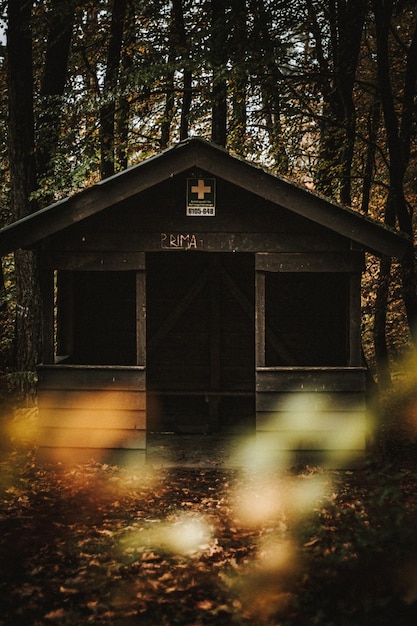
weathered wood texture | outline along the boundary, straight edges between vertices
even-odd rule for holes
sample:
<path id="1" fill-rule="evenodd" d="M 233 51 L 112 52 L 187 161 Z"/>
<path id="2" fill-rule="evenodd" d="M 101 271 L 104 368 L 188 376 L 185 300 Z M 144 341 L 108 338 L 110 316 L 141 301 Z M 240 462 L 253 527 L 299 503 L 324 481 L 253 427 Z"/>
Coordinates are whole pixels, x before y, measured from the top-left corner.
<path id="1" fill-rule="evenodd" d="M 137 251 L 171 251 L 254 252 L 338 252 L 342 250 L 349 252 L 350 240 L 316 223 L 244 190 L 218 178 L 216 217 L 187 217 L 185 209 L 186 178 L 195 172 L 189 171 L 156 186 L 69 227 L 45 242 L 48 252 L 43 259 L 46 265 L 54 264 L 64 269 L 93 269 L 95 251 L 103 269 L 140 268 L 140 261 L 137 257 Z M 84 252 L 81 257 L 73 256 L 72 251 Z"/>
<path id="2" fill-rule="evenodd" d="M 38 400 L 39 408 L 39 432 L 38 439 L 40 447 L 67 448 L 82 448 L 127 449 L 146 450 L 146 392 L 145 371 L 143 367 L 106 367 L 58 365 L 57 366 L 39 366 Z"/>
<path id="3" fill-rule="evenodd" d="M 313 452 L 312 458 L 321 458 L 320 462 L 334 467 L 348 466 L 352 462 L 356 462 L 365 451 L 368 433 L 368 427 L 366 409 L 366 393 L 365 372 L 364 368 L 257 368 L 256 397 L 256 426 L 258 442 L 263 450 L 290 453 L 304 451 Z"/>

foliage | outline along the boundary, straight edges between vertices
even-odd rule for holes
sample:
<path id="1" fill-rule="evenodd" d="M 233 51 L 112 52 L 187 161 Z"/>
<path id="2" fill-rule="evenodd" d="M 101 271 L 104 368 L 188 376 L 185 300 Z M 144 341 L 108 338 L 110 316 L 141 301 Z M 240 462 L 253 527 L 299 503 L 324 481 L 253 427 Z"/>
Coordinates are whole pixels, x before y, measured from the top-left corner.
<path id="1" fill-rule="evenodd" d="M 417 616 L 416 523 L 416 478 L 412 472 L 370 467 L 355 471 L 334 472 L 305 468 L 300 472 L 261 473 L 221 469 L 126 467 L 97 463 L 73 466 L 42 464 L 32 450 L 17 450 L 5 454 L 1 463 L 0 535 L 0 591 L 2 602 L 0 624 L 146 624 L 212 625 L 300 626 L 306 624 L 337 626 L 414 625 Z"/>

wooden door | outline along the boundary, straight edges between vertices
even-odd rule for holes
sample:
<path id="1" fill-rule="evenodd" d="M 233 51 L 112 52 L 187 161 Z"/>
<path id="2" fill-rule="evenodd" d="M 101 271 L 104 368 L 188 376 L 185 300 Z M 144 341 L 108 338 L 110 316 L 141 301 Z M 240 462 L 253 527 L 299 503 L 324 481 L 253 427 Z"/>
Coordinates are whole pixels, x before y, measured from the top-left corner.
<path id="1" fill-rule="evenodd" d="M 254 260 L 251 254 L 193 252 L 168 252 L 147 254 L 147 368 L 148 394 L 148 429 L 178 432 L 220 432 L 254 428 Z"/>

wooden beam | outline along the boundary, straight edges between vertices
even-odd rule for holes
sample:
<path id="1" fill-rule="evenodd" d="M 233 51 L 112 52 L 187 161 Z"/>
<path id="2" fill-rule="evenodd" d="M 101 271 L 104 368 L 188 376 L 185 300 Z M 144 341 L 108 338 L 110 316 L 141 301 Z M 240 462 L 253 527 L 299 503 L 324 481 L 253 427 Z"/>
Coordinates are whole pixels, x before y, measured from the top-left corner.
<path id="1" fill-rule="evenodd" d="M 136 274 L 136 364 L 146 366 L 146 275 L 145 271 L 138 271 Z"/>
<path id="2" fill-rule="evenodd" d="M 57 276 L 57 355 L 69 355 L 73 354 L 74 332 L 74 302 L 73 279 L 73 273 L 65 271 L 58 271 Z"/>
<path id="3" fill-rule="evenodd" d="M 351 274 L 349 281 L 349 318 L 348 322 L 349 326 L 348 330 L 349 332 L 349 366 L 362 366 L 362 349 L 361 338 L 362 334 L 361 325 L 361 274 Z"/>
<path id="4" fill-rule="evenodd" d="M 107 251 L 109 250 L 98 251 L 84 250 L 68 251 L 59 250 L 59 251 L 40 252 L 39 257 L 39 261 L 41 268 L 50 269 L 82 271 L 120 271 L 139 270 L 144 269 L 144 252 Z"/>
<path id="5" fill-rule="evenodd" d="M 42 306 L 42 359 L 44 364 L 53 364 L 54 362 L 55 351 L 54 344 L 54 272 L 50 270 L 40 271 L 40 279 Z"/>
<path id="6" fill-rule="evenodd" d="M 266 362 L 265 355 L 265 337 L 266 333 L 265 322 L 265 273 L 263 272 L 256 271 L 255 276 L 255 353 L 256 367 L 264 367 Z"/>
<path id="7" fill-rule="evenodd" d="M 263 271 L 278 272 L 343 272 L 347 273 L 363 271 L 365 266 L 364 261 L 364 253 L 360 251 L 347 251 L 343 253 L 320 252 L 314 253 L 297 252 L 291 253 L 263 253 L 261 252 L 256 255 L 256 269 Z"/>

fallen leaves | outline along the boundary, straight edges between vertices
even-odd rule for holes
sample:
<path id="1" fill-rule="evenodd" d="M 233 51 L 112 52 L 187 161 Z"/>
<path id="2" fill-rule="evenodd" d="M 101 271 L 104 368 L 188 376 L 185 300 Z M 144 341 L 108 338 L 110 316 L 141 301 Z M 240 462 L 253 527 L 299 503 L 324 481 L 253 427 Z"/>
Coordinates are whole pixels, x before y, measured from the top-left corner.
<path id="1" fill-rule="evenodd" d="M 417 482 L 412 472 L 391 478 L 387 474 L 307 472 L 264 476 L 226 470 L 189 468 L 131 473 L 127 468 L 92 463 L 70 469 L 38 466 L 32 455 L 12 455 L 1 463 L 0 498 L 0 567 L 1 625 L 54 623 L 68 626 L 91 623 L 97 625 L 220 625 L 299 626 L 309 623 L 320 623 L 320 614 L 328 625 L 342 623 L 333 617 L 342 611 L 346 625 L 355 624 L 364 598 L 372 619 L 383 603 L 413 612 L 416 595 L 416 571 L 410 559 L 407 542 L 413 541 L 405 515 L 415 515 Z M 406 554 L 399 592 L 381 584 L 380 574 L 391 565 L 400 566 L 402 553 Z M 385 545 L 395 540 L 396 559 L 386 560 Z M 368 580 L 356 597 L 350 589 L 358 589 L 361 571 L 366 571 Z"/>

